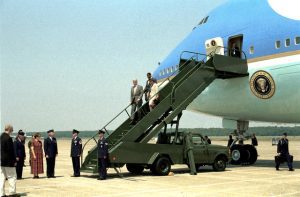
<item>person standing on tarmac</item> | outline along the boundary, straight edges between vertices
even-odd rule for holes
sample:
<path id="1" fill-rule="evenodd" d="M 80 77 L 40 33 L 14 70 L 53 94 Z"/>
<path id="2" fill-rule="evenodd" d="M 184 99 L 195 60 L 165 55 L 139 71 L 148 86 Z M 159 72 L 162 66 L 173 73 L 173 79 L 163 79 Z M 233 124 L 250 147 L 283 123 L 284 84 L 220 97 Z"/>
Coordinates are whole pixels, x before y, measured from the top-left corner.
<path id="1" fill-rule="evenodd" d="M 99 139 L 97 144 L 98 156 L 98 168 L 99 176 L 98 180 L 105 180 L 107 175 L 107 170 L 106 172 L 108 157 L 108 144 L 105 138 L 104 137 L 105 132 L 103 130 L 99 130 L 98 135 L 99 133 Z"/>
<path id="2" fill-rule="evenodd" d="M 258 146 L 258 142 L 255 134 L 254 132 L 251 138 L 251 141 L 253 146 Z"/>
<path id="3" fill-rule="evenodd" d="M 14 147 L 16 159 L 16 168 L 17 178 L 18 180 L 22 179 L 22 175 L 24 163 L 26 156 L 25 150 L 25 146 L 24 142 L 25 136 L 24 138 L 25 133 L 21 130 L 19 130 L 19 131 L 16 138 L 14 142 Z"/>
<path id="4" fill-rule="evenodd" d="M 234 140 L 233 141 L 232 135 L 229 135 L 228 144 L 227 142 L 227 147 L 229 147 L 230 148 Z"/>
<path id="5" fill-rule="evenodd" d="M 47 137 L 44 141 L 44 150 L 47 163 L 47 177 L 50 178 L 56 178 L 54 174 L 55 174 L 55 163 L 56 157 L 58 153 L 57 142 L 55 136 L 54 138 L 55 133 L 54 130 L 50 129 L 52 130 L 47 131 L 48 135 L 48 139 Z"/>
<path id="6" fill-rule="evenodd" d="M 73 172 L 74 172 L 73 176 L 76 177 L 80 177 L 80 158 L 82 151 L 82 140 L 78 137 L 79 131 L 78 131 L 74 129 L 72 133 L 71 150 L 71 155 L 73 167 Z"/>
<path id="7" fill-rule="evenodd" d="M 283 134 L 282 138 L 278 141 L 277 148 L 278 157 L 280 157 L 284 159 L 286 159 L 288 167 L 289 167 L 289 171 L 294 171 L 292 163 L 291 155 L 289 153 L 289 144 L 287 137 L 287 133 L 283 133 Z M 276 161 L 275 159 L 276 166 L 276 170 L 279 170 L 280 162 L 278 158 Z"/>

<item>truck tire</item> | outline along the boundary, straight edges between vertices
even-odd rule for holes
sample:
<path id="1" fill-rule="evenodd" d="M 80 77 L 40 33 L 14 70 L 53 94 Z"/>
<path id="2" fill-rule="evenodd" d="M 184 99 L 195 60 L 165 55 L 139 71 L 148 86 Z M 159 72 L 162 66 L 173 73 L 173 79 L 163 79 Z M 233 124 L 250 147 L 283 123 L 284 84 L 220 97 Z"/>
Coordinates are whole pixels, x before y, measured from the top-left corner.
<path id="1" fill-rule="evenodd" d="M 214 171 L 224 171 L 226 167 L 226 158 L 224 156 L 220 156 L 216 158 L 212 166 Z"/>
<path id="2" fill-rule="evenodd" d="M 170 160 L 166 157 L 161 157 L 159 158 L 158 158 L 156 162 L 155 162 L 151 168 L 151 170 L 154 174 L 164 176 L 168 175 L 171 169 L 171 164 Z"/>
<path id="3" fill-rule="evenodd" d="M 144 166 L 139 165 L 135 164 L 126 164 L 126 167 L 129 172 L 133 174 L 138 174 L 136 175 L 141 174 L 142 174 L 142 173 L 144 170 Z"/>

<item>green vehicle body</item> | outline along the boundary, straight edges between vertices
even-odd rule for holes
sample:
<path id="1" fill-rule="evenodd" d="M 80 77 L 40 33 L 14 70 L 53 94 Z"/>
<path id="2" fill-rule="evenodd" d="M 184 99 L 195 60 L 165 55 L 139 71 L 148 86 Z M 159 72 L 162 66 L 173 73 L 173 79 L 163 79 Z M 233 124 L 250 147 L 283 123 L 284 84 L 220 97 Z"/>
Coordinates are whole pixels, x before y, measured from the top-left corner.
<path id="1" fill-rule="evenodd" d="M 169 140 L 164 144 L 146 144 L 127 142 L 122 143 L 122 149 L 116 148 L 111 151 L 110 155 L 110 159 L 111 165 L 121 166 L 126 163 L 126 164 L 130 163 L 137 167 L 142 166 L 146 168 L 152 169 L 153 165 L 155 165 L 158 159 L 162 157 L 169 159 L 171 165 L 178 164 L 186 164 L 190 166 L 188 157 L 186 151 L 186 146 L 184 142 L 184 138 L 189 134 L 182 132 L 178 134 L 177 139 L 175 139 L 175 133 L 169 134 Z M 226 163 L 229 161 L 230 156 L 230 152 L 229 148 L 225 146 L 208 144 L 201 134 L 197 133 L 191 133 L 192 137 L 192 142 L 194 161 L 196 168 L 197 168 L 203 165 L 212 165 L 220 159 L 223 159 L 226 168 Z M 221 171 L 225 170 L 225 168 L 219 169 L 213 168 L 217 171 Z"/>

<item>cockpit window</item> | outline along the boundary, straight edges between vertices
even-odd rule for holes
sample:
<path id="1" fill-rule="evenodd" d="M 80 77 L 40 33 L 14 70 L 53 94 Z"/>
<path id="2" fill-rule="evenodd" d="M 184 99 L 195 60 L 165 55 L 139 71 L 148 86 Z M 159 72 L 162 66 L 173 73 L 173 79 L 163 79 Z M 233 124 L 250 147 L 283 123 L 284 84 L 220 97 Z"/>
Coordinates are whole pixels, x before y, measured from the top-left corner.
<path id="1" fill-rule="evenodd" d="M 205 24 L 207 21 L 209 17 L 208 15 L 207 17 L 203 18 L 199 23 L 198 25 Z"/>

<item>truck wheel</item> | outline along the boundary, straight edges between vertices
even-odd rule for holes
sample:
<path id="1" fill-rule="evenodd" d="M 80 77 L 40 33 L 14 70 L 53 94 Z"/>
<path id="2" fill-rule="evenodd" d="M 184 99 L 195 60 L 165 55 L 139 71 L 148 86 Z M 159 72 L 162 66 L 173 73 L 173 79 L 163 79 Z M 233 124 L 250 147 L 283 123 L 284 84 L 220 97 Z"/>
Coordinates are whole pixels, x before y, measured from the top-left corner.
<path id="1" fill-rule="evenodd" d="M 133 174 L 140 174 L 144 171 L 144 167 L 140 165 L 134 164 L 126 164 L 126 167 L 129 172 Z"/>
<path id="2" fill-rule="evenodd" d="M 155 173 L 154 174 L 165 176 L 168 175 L 171 169 L 171 164 L 170 160 L 166 157 L 160 157 L 154 164 L 154 165 L 151 171 Z"/>
<path id="3" fill-rule="evenodd" d="M 225 158 L 221 156 L 219 157 L 217 157 L 214 162 L 213 165 L 213 170 L 216 171 L 224 171 L 226 167 L 226 158 Z"/>

